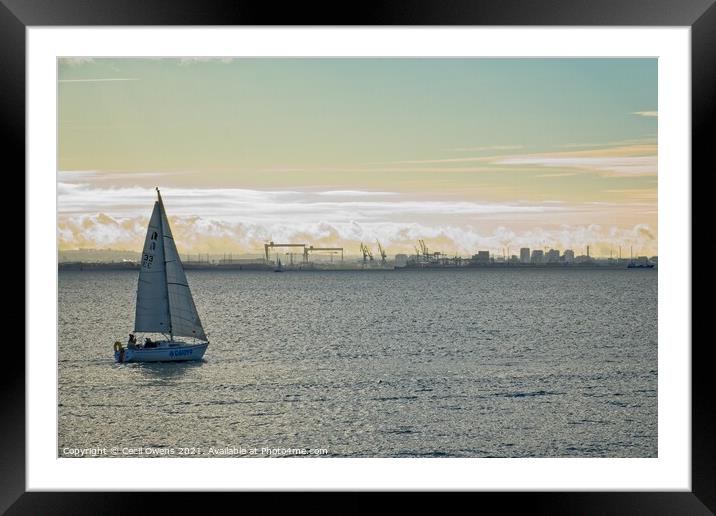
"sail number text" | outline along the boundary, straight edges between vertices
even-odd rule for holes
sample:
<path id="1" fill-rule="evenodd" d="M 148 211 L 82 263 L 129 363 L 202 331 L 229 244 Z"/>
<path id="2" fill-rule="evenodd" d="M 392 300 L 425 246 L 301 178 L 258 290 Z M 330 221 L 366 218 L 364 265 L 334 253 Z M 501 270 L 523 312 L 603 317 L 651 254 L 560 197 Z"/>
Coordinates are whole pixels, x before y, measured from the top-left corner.
<path id="1" fill-rule="evenodd" d="M 154 256 L 147 253 L 143 253 L 142 267 L 149 269 L 152 267 L 153 261 Z"/>

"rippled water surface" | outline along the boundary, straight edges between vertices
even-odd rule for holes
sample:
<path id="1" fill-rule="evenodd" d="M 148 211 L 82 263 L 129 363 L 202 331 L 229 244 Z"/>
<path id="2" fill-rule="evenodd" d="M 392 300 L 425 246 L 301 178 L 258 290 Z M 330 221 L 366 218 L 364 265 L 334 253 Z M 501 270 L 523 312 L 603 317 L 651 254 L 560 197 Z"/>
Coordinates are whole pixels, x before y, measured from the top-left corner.
<path id="1" fill-rule="evenodd" d="M 114 364 L 112 342 L 124 341 L 133 324 L 137 275 L 132 271 L 59 272 L 59 455 L 64 448 L 117 447 L 195 448 L 193 452 L 205 456 L 220 449 L 283 448 L 328 449 L 327 456 L 380 457 L 655 457 L 657 453 L 657 272 L 650 270 L 509 270 L 309 272 L 187 271 L 195 300 L 211 342 L 203 362 L 155 364 Z"/>

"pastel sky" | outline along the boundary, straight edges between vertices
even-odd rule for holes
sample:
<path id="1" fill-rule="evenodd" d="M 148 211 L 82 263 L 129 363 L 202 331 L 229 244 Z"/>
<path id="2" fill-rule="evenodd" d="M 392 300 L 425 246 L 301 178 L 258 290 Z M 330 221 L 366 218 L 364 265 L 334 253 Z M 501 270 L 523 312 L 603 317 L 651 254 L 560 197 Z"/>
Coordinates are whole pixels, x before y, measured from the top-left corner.
<path id="1" fill-rule="evenodd" d="M 317 245 L 345 245 L 347 254 L 358 254 L 358 243 L 381 241 L 391 254 L 412 250 L 418 238 L 425 239 L 432 249 L 469 255 L 481 250 L 516 253 L 519 247 L 573 248 L 580 255 L 588 244 L 594 254 L 608 255 L 620 245 L 640 254 L 657 255 L 657 59 L 396 59 L 256 58 L 114 59 L 67 58 L 59 60 L 58 236 L 60 249 L 97 248 L 140 250 L 156 186 L 160 186 L 181 252 L 259 252 L 266 240 L 292 240 Z"/>

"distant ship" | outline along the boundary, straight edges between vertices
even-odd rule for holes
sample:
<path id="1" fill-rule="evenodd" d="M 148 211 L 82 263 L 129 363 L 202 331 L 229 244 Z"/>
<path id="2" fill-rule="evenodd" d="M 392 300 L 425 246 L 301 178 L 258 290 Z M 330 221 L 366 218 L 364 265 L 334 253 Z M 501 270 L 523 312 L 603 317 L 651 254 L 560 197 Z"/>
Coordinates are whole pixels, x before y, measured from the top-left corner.
<path id="1" fill-rule="evenodd" d="M 627 268 L 650 268 L 648 269 L 654 268 L 655 265 L 651 263 L 642 263 L 630 262 L 627 266 Z"/>

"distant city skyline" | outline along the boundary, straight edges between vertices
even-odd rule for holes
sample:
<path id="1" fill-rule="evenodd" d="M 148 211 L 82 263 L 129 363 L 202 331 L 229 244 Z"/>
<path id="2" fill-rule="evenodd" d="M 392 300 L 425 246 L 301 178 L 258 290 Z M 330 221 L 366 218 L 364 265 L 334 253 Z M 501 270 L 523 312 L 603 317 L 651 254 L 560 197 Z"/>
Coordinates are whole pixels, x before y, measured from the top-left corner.
<path id="1" fill-rule="evenodd" d="M 153 186 L 160 186 L 177 239 L 185 253 L 260 253 L 266 240 L 342 246 L 357 254 L 358 243 L 379 241 L 393 254 L 412 251 L 417 240 L 422 238 L 433 250 L 470 255 L 483 250 L 555 247 L 581 254 L 588 244 L 596 256 L 606 256 L 620 245 L 640 255 L 657 256 L 657 59 L 203 59 L 104 59 L 70 58 L 59 60 L 58 242 L 60 250 L 109 248 L 134 251 L 140 247 L 154 198 Z"/>

